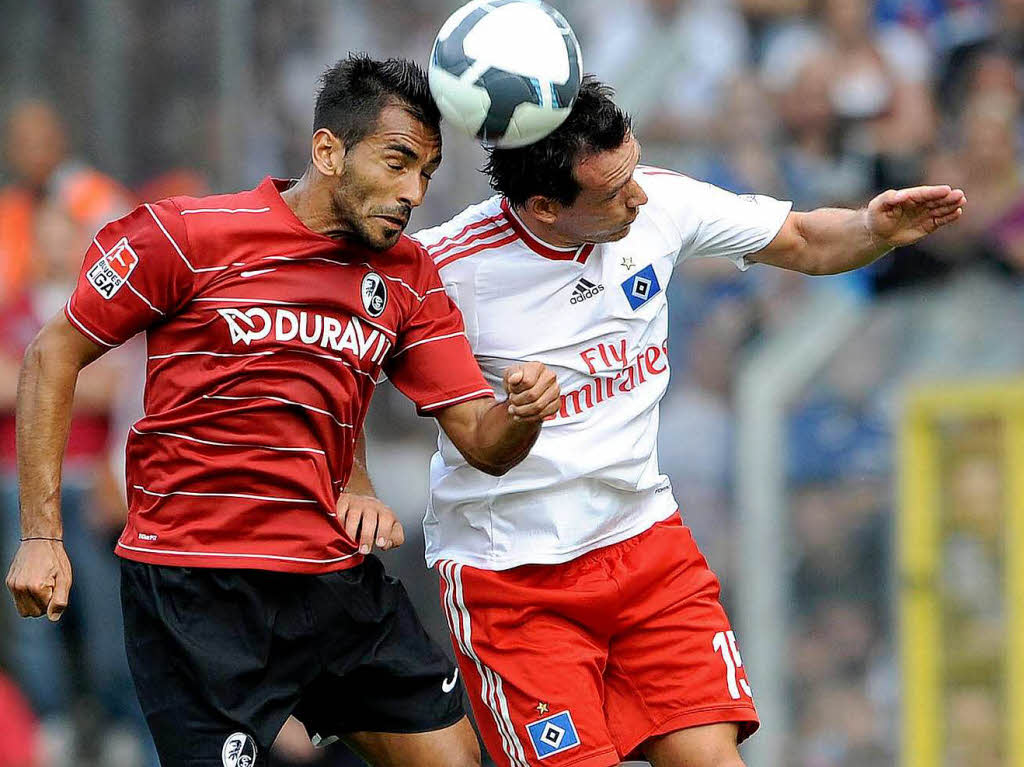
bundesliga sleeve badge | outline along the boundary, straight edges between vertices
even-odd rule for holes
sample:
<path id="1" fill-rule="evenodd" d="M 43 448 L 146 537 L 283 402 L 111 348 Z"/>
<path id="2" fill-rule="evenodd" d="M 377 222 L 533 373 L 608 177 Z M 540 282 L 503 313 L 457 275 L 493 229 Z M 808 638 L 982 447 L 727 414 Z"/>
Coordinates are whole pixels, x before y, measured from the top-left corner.
<path id="1" fill-rule="evenodd" d="M 621 286 L 631 307 L 635 311 L 645 304 L 653 297 L 662 291 L 652 264 L 643 269 L 622 282 Z"/>
<path id="2" fill-rule="evenodd" d="M 122 237 L 113 248 L 105 253 L 87 272 L 87 278 L 89 282 L 103 298 L 108 300 L 113 297 L 128 279 L 138 264 L 139 258 L 130 245 L 126 237 Z"/>
<path id="3" fill-rule="evenodd" d="M 571 749 L 580 745 L 580 740 L 570 713 L 567 709 L 526 725 L 527 731 L 538 758 L 542 759 Z"/>

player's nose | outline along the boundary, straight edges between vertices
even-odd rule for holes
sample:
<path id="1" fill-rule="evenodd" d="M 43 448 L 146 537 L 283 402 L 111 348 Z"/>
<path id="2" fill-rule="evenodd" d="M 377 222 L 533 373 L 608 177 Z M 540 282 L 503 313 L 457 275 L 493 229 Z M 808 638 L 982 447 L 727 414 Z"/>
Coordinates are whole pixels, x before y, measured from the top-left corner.
<path id="1" fill-rule="evenodd" d="M 407 173 L 399 190 L 398 202 L 402 205 L 411 208 L 418 207 L 423 201 L 426 191 L 427 186 L 422 180 L 419 174 Z"/>
<path id="2" fill-rule="evenodd" d="M 648 202 L 648 197 L 643 189 L 635 180 L 631 180 L 630 185 L 629 194 L 627 198 L 627 204 L 632 210 L 640 207 Z"/>

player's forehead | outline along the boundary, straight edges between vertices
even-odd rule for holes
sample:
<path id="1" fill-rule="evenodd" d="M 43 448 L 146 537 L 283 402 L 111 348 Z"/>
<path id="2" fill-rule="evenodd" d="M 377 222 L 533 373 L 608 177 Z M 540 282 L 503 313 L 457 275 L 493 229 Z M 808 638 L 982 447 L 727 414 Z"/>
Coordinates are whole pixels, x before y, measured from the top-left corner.
<path id="1" fill-rule="evenodd" d="M 379 151 L 402 148 L 416 154 L 417 158 L 426 163 L 441 162 L 441 136 L 439 132 L 412 114 L 406 106 L 400 103 L 394 102 L 384 106 L 381 110 L 375 128 L 363 141 Z"/>
<path id="2" fill-rule="evenodd" d="M 575 177 L 584 191 L 602 192 L 610 191 L 626 183 L 631 177 L 640 159 L 640 146 L 631 132 L 619 147 L 587 155 L 576 164 Z"/>

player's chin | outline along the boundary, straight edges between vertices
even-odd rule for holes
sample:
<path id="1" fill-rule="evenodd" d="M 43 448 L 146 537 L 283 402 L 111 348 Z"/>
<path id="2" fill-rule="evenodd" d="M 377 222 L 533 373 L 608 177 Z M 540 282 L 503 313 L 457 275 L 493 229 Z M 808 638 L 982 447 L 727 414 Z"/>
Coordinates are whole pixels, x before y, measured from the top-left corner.
<path id="1" fill-rule="evenodd" d="M 366 233 L 367 244 L 373 249 L 381 251 L 387 250 L 396 245 L 404 231 L 404 227 L 381 220 Z"/>
<path id="2" fill-rule="evenodd" d="M 631 222 L 623 227 L 610 233 L 605 240 L 607 242 L 611 242 L 620 240 L 626 237 L 630 233 L 632 222 Z"/>

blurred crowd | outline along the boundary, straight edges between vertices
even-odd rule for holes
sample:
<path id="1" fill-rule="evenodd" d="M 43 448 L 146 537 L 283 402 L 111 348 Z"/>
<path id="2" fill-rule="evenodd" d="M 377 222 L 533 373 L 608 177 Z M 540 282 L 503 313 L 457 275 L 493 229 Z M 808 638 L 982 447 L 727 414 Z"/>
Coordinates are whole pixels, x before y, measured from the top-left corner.
<path id="1" fill-rule="evenodd" d="M 727 602 L 736 591 L 735 374 L 761 340 L 795 320 L 813 290 L 847 290 L 872 306 L 865 321 L 793 406 L 787 432 L 789 572 L 789 699 L 793 708 L 786 763 L 800 767 L 870 767 L 894 764 L 898 746 L 898 670 L 893 643 L 897 585 L 893 573 L 894 466 L 900 393 L 905 382 L 921 376 L 1002 373 L 1024 369 L 1024 119 L 1024 0 L 550 0 L 569 18 L 581 41 L 586 69 L 613 85 L 633 116 L 647 163 L 665 165 L 740 193 L 759 192 L 794 201 L 797 208 L 863 205 L 876 190 L 921 183 L 950 183 L 967 191 L 971 209 L 959 225 L 856 274 L 818 280 L 762 268 L 740 275 L 729 263 L 685 265 L 670 286 L 674 378 L 662 412 L 661 458 L 688 521 L 725 584 Z M 426 60 L 434 33 L 457 0 L 250 0 L 244 17 L 245 93 L 225 93 L 218 44 L 225 18 L 212 1 L 77 3 L 40 0 L 11 6 L 0 57 L 0 116 L 4 121 L 3 189 L 0 193 L 0 531 L 5 567 L 18 540 L 13 417 L 17 370 L 25 345 L 68 296 L 94 231 L 141 200 L 250 186 L 266 175 L 298 176 L 306 165 L 313 91 L 319 72 L 350 49 Z M 139 411 L 144 352 L 136 341 L 89 368 L 80 380 L 65 469 L 64 511 L 67 545 L 76 572 L 72 608 L 59 625 L 15 619 L 9 598 L 0 601 L 0 767 L 154 764 L 125 667 L 112 546 L 123 519 L 123 444 L 127 426 Z M 949 679 L 960 682 L 947 710 L 951 766 L 999 766 L 997 667 L 1001 633 L 999 527 L 1000 475 L 987 426 L 958 431 L 944 514 L 951 601 Z M 418 528 L 434 431 L 392 390 L 381 390 L 369 420 L 370 466 L 380 494 L 402 515 L 413 535 L 387 562 L 406 582 L 432 633 L 447 645 L 433 578 L 424 576 Z M 479 146 L 446 133 L 445 161 L 411 227 L 428 226 L 488 194 Z M 91 67 L 109 39 L 94 30 L 114 23 L 127 68 L 114 95 L 95 82 Z M 348 764 L 343 753 L 315 753 L 291 722 L 274 756 L 281 764 Z M 225 125 L 224 99 L 233 99 L 238 122 Z M 109 125 L 113 110 L 117 141 L 94 126 Z"/>

